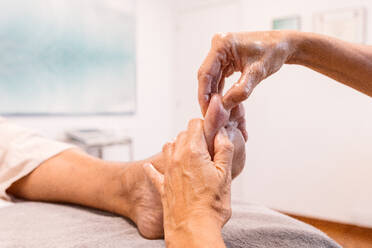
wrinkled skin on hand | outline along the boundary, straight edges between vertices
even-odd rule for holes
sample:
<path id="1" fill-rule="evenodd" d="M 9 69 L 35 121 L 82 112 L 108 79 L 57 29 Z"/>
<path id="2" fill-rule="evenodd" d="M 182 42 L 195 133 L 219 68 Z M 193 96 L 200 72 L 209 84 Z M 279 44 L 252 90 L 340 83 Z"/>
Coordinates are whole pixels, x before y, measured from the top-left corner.
<path id="1" fill-rule="evenodd" d="M 288 61 L 293 52 L 290 48 L 288 36 L 289 31 L 270 31 L 266 32 L 255 32 L 249 33 L 245 32 L 221 34 L 216 34 L 212 40 L 212 47 L 199 70 L 198 75 L 199 86 L 198 93 L 198 97 L 202 112 L 205 117 L 205 125 L 204 129 L 209 150 L 213 157 L 213 139 L 220 127 L 225 126 L 234 143 L 235 149 L 233 162 L 232 177 L 234 178 L 244 169 L 245 157 L 244 141 L 248 139 L 245 123 L 243 101 L 248 98 L 255 86 L 264 79 L 275 72 L 280 69 L 282 65 Z M 242 72 L 241 76 L 238 82 L 222 97 L 225 82 L 225 78 L 229 76 L 235 72 Z"/>
<path id="2" fill-rule="evenodd" d="M 204 132 L 209 151 L 211 156 L 214 157 L 213 148 L 214 140 L 215 136 L 221 127 L 225 127 L 229 137 L 234 146 L 234 151 L 232 167 L 232 177 L 233 179 L 239 175 L 244 168 L 246 155 L 245 148 L 245 142 L 248 138 L 248 135 L 245 129 L 246 122 L 245 121 L 245 113 L 243 104 L 241 104 L 229 111 L 225 109 L 222 103 L 222 99 L 220 95 L 216 94 L 211 99 L 207 113 L 204 120 Z M 164 172 L 164 168 L 163 154 L 160 153 L 151 158 L 155 166 L 162 174 Z"/>
<path id="3" fill-rule="evenodd" d="M 244 109 L 242 104 L 230 112 L 225 109 L 222 104 L 222 100 L 219 95 L 215 95 L 212 99 L 203 125 L 203 129 L 210 156 L 214 158 L 215 154 L 214 144 L 216 136 L 221 127 L 225 127 L 229 138 L 233 144 L 234 148 L 232 163 L 232 167 L 230 171 L 232 178 L 235 178 L 243 170 L 245 163 L 245 141 L 244 136 L 241 131 L 240 126 L 245 126 Z M 136 222 L 138 226 L 140 233 L 147 238 L 159 238 L 163 236 L 163 213 L 159 194 L 154 190 L 147 175 L 146 180 L 150 182 L 143 187 L 141 194 L 145 200 L 140 202 L 141 208 L 136 212 L 137 220 Z M 166 170 L 166 157 L 164 151 L 142 162 L 147 163 L 152 163 L 159 172 L 164 174 Z M 136 190 L 141 190 L 140 188 Z M 139 225 L 138 223 L 143 223 Z"/>
<path id="4" fill-rule="evenodd" d="M 203 216 L 211 216 L 220 228 L 227 222 L 231 215 L 230 198 L 231 174 L 231 169 L 234 147 L 228 137 L 226 130 L 223 128 L 218 132 L 214 141 L 214 158 L 212 159 L 209 153 L 203 130 L 203 121 L 199 119 L 195 119 L 190 121 L 186 132 L 181 132 L 174 143 L 168 143 L 163 147 L 164 171 L 164 175 L 159 172 L 150 163 L 144 166 L 146 173 L 160 194 L 163 207 L 165 236 L 169 235 L 181 225 L 189 220 L 194 220 Z"/>
<path id="5" fill-rule="evenodd" d="M 264 79 L 279 70 L 283 64 L 289 61 L 295 50 L 289 38 L 292 31 L 266 31 L 262 32 L 242 32 L 222 34 L 217 34 L 213 37 L 211 49 L 199 70 L 198 75 L 199 86 L 198 97 L 203 115 L 206 114 L 210 100 L 213 94 L 223 94 L 225 78 L 230 76 L 235 72 L 241 72 L 241 76 L 239 80 L 223 97 L 223 104 L 225 109 L 229 110 L 235 107 L 249 97 L 256 85 Z"/>

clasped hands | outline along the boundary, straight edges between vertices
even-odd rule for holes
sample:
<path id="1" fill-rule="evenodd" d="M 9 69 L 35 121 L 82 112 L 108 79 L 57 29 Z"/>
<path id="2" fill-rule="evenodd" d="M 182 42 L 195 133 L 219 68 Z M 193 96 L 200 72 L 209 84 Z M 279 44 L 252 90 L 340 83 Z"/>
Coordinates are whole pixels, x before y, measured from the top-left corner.
<path id="1" fill-rule="evenodd" d="M 279 69 L 290 58 L 290 51 L 283 36 L 278 33 L 238 33 L 225 35 L 221 34 L 215 36 L 212 41 L 212 48 L 199 71 L 199 101 L 205 120 L 195 119 L 190 121 L 187 130 L 180 133 L 175 141 L 164 146 L 162 153 L 164 165 L 164 175 L 154 168 L 151 164 L 144 164 L 145 172 L 160 195 L 163 208 L 165 241 L 168 247 L 225 247 L 221 234 L 221 229 L 231 216 L 230 198 L 231 180 L 242 171 L 245 161 L 245 142 L 247 138 L 247 133 L 245 127 L 244 108 L 242 103 L 251 93 L 253 89 L 259 82 Z M 236 71 L 243 73 L 240 79 L 223 97 L 224 79 Z"/>
<path id="2" fill-rule="evenodd" d="M 160 195 L 163 209 L 163 220 L 165 240 L 168 247 L 218 247 L 223 245 L 221 229 L 231 216 L 230 195 L 231 179 L 239 174 L 244 167 L 245 159 L 244 137 L 237 127 L 239 122 L 244 120 L 244 112 L 234 112 L 229 119 L 228 112 L 223 108 L 220 96 L 214 95 L 204 121 L 200 119 L 194 119 L 190 121 L 187 130 L 179 134 L 174 142 L 165 144 L 162 151 L 163 163 L 163 174 L 150 164 L 144 164 L 145 172 Z M 226 124 L 221 128 L 215 129 L 222 120 Z"/>

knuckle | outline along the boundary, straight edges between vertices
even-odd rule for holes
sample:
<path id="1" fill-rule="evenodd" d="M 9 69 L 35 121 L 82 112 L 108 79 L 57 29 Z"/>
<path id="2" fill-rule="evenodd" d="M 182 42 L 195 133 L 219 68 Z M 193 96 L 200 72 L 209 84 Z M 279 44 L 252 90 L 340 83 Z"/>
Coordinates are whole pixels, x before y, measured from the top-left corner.
<path id="1" fill-rule="evenodd" d="M 198 126 L 202 125 L 203 122 L 202 121 L 200 118 L 193 118 L 195 119 L 191 119 L 189 122 L 188 128 L 194 127 L 198 127 Z"/>
<path id="2" fill-rule="evenodd" d="M 162 148 L 162 155 L 165 161 L 169 161 L 171 159 L 172 153 L 171 151 L 173 144 L 169 142 L 165 144 Z"/>
<path id="3" fill-rule="evenodd" d="M 203 155 L 200 148 L 200 145 L 195 142 L 191 141 L 188 147 L 188 153 L 189 153 L 191 158 L 198 158 L 202 156 Z"/>
<path id="4" fill-rule="evenodd" d="M 176 141 L 179 142 L 186 136 L 186 131 L 184 131 L 180 132 L 177 136 Z"/>
<path id="5" fill-rule="evenodd" d="M 234 38 L 234 33 L 232 32 L 226 32 L 228 33 L 224 33 L 223 40 L 226 44 L 231 44 L 233 42 Z"/>
<path id="6" fill-rule="evenodd" d="M 225 33 L 219 32 L 217 33 L 215 33 L 212 38 L 212 46 L 218 45 L 223 39 L 225 35 Z"/>
<path id="7" fill-rule="evenodd" d="M 162 150 L 162 152 L 166 154 L 170 147 L 171 143 L 169 142 L 167 142 L 167 143 L 163 145 Z"/>
<path id="8" fill-rule="evenodd" d="M 223 49 L 230 48 L 231 45 L 234 39 L 234 34 L 231 32 L 219 32 L 215 34 L 214 35 L 212 39 L 212 47 L 213 47 L 218 50 Z"/>

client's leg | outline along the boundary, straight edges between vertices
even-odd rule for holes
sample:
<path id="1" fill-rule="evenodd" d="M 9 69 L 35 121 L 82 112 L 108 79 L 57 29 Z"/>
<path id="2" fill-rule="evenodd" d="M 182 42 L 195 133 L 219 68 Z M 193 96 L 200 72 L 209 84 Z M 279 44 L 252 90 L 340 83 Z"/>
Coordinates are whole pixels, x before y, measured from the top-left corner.
<path id="1" fill-rule="evenodd" d="M 116 213 L 129 218 L 136 223 L 141 234 L 148 238 L 157 238 L 163 235 L 162 207 L 158 193 L 151 185 L 144 173 L 142 165 L 145 161 L 131 162 L 127 163 L 107 162 L 90 156 L 76 149 L 71 149 L 63 152 L 56 156 L 49 159 L 36 168 L 33 172 L 14 183 L 7 191 L 8 192 L 18 197 L 30 200 L 57 202 L 65 202 L 83 205 Z M 146 161 L 152 163 L 162 171 L 161 164 L 161 156 L 155 156 Z"/>
<path id="2" fill-rule="evenodd" d="M 7 192 L 19 197 L 30 200 L 61 202 L 66 202 L 88 206 L 116 213 L 129 218 L 135 222 L 141 234 L 148 238 L 158 238 L 163 236 L 163 221 L 160 197 L 144 173 L 142 165 L 147 162 L 153 164 L 159 172 L 163 172 L 161 153 L 143 161 L 124 163 L 107 162 L 90 156 L 78 150 L 69 149 L 49 159 L 36 168 L 33 172 L 12 184 Z M 239 129 L 239 125 L 244 122 L 244 111 L 229 112 L 224 110 L 220 98 L 213 96 L 205 121 L 205 134 L 207 142 L 213 140 L 215 135 L 222 125 L 226 125 L 226 129 L 234 145 L 234 151 L 232 177 L 237 176 L 244 167 L 245 157 L 245 149 L 243 136 Z"/>

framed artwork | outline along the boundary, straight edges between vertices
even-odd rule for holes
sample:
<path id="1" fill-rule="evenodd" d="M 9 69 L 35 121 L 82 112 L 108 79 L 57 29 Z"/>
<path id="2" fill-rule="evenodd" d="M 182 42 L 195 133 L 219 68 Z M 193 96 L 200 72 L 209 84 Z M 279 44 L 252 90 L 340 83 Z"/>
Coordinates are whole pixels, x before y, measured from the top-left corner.
<path id="1" fill-rule="evenodd" d="M 80 115 L 103 114 L 131 114 L 135 112 L 136 102 L 135 16 L 135 0 L 124 0 L 120 1 L 110 0 L 31 0 L 6 0 L 0 2 L 0 115 Z"/>
<path id="2" fill-rule="evenodd" d="M 301 20 L 299 16 L 288 16 L 290 17 L 285 17 L 277 18 L 273 19 L 272 24 L 272 29 L 275 30 L 300 30 L 301 26 L 300 20 Z"/>
<path id="3" fill-rule="evenodd" d="M 353 8 L 341 10 L 337 10 L 324 12 L 315 14 L 313 16 L 314 32 L 331 36 L 347 41 L 357 43 L 366 43 L 366 9 L 362 7 L 358 8 Z"/>

